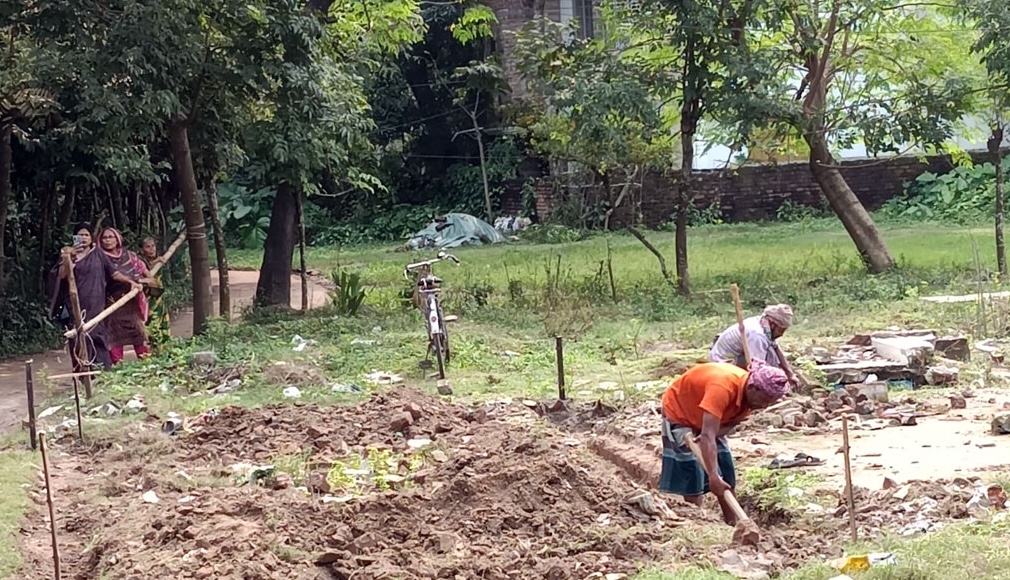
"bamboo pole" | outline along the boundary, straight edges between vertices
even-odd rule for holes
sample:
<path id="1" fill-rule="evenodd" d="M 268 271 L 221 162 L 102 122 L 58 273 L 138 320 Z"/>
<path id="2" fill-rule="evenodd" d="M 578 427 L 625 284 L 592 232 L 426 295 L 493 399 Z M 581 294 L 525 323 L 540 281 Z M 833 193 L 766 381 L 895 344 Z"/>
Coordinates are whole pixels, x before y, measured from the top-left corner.
<path id="1" fill-rule="evenodd" d="M 57 535 L 57 525 L 55 519 L 55 513 L 52 495 L 51 483 L 46 444 L 45 433 L 39 433 L 40 446 L 43 464 L 43 469 L 46 493 L 51 532 L 52 549 L 54 561 L 54 576 L 55 580 L 61 580 L 61 565 Z"/>
<path id="2" fill-rule="evenodd" d="M 83 326 L 83 332 L 88 332 L 120 308 L 129 302 L 138 295 L 141 289 L 134 288 L 121 298 L 107 307 L 100 313 L 96 316 L 88 321 Z M 150 269 L 149 275 L 154 276 L 186 240 L 186 231 L 184 228 L 173 243 L 167 250 L 163 256 L 163 260 Z M 76 337 L 77 333 L 76 329 L 71 329 L 63 334 L 68 339 Z M 88 386 L 87 379 L 84 385 Z M 87 395 L 90 397 L 90 390 Z"/>
<path id="3" fill-rule="evenodd" d="M 38 441 L 35 407 L 34 389 L 33 360 L 30 360 L 25 363 L 26 369 L 26 385 L 28 409 L 29 425 L 30 446 L 33 452 L 37 449 Z"/>
<path id="4" fill-rule="evenodd" d="M 79 390 L 78 380 L 75 376 L 73 379 L 74 395 L 79 442 L 83 443 L 84 440 L 83 435 L 83 422 Z"/>
<path id="5" fill-rule="evenodd" d="M 62 249 L 62 256 L 63 266 L 66 271 L 67 281 L 71 305 L 71 310 L 74 323 L 73 336 L 77 337 L 77 330 L 83 328 L 83 320 L 71 255 L 72 250 L 69 248 Z M 88 350 L 85 340 L 77 340 L 76 345 L 78 364 L 79 362 L 79 370 L 84 370 L 85 361 L 88 360 Z M 92 386 L 90 377 L 86 377 L 84 381 L 86 396 L 89 400 L 92 395 Z"/>
<path id="6" fill-rule="evenodd" d="M 741 341 L 745 362 L 745 366 L 749 367 L 751 360 L 749 344 L 747 339 L 738 285 L 734 283 L 730 288 L 734 304 L 737 319 L 738 327 L 741 337 Z"/>

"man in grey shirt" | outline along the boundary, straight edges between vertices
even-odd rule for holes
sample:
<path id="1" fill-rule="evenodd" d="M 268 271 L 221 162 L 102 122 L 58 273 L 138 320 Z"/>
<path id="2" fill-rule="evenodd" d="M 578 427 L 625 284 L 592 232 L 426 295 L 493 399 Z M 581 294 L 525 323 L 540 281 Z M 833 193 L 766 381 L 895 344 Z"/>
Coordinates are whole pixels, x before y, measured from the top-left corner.
<path id="1" fill-rule="evenodd" d="M 785 303 L 766 307 L 761 315 L 744 319 L 744 328 L 747 338 L 751 358 L 782 369 L 792 384 L 796 384 L 796 378 L 776 342 L 792 324 L 793 314 L 791 307 Z M 746 369 L 740 331 L 737 324 L 733 324 L 721 333 L 716 339 L 710 351 L 709 362 L 730 362 Z"/>

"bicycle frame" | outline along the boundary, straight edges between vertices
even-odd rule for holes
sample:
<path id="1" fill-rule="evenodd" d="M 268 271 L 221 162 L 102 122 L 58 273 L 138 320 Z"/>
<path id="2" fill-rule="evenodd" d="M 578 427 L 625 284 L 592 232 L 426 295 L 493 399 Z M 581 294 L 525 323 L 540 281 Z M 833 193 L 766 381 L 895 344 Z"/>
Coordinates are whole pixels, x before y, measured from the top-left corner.
<path id="1" fill-rule="evenodd" d="M 411 271 L 420 270 L 415 287 L 423 299 L 415 301 L 415 305 L 422 307 L 426 322 L 428 338 L 428 355 L 434 353 L 437 359 L 440 378 L 445 378 L 445 365 L 448 361 L 450 354 L 447 334 L 444 328 L 444 320 L 439 300 L 441 280 L 432 274 L 431 268 L 433 264 L 448 259 L 459 265 L 459 260 L 454 257 L 441 251 L 435 259 L 407 265 L 404 270 L 404 278 L 410 279 L 409 275 Z"/>

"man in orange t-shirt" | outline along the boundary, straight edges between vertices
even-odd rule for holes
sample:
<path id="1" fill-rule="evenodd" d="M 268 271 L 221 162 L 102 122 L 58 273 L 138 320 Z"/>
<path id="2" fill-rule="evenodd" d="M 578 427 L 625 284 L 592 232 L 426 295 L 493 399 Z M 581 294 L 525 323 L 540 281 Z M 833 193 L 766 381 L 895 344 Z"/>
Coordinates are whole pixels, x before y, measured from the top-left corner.
<path id="1" fill-rule="evenodd" d="M 790 384 L 784 370 L 753 360 L 749 371 L 730 363 L 705 363 L 694 366 L 675 379 L 663 395 L 663 455 L 660 491 L 681 495 L 694 505 L 701 505 L 703 495 L 710 491 L 718 498 L 726 523 L 736 525 L 736 519 L 723 498 L 725 490 L 734 490 L 736 481 L 733 459 L 725 436 L 731 429 L 745 420 L 752 410 L 765 408 L 786 395 Z M 701 465 L 684 441 L 687 436 L 696 436 L 705 464 Z"/>

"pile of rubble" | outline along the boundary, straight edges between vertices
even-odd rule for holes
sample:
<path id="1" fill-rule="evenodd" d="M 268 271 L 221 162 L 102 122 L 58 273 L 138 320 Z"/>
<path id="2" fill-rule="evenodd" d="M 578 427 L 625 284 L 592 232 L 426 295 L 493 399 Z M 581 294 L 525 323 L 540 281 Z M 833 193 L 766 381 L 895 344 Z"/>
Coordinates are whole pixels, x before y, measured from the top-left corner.
<path id="1" fill-rule="evenodd" d="M 844 385 L 882 381 L 909 381 L 915 388 L 926 384 L 937 386 L 957 383 L 960 363 L 970 361 L 970 349 L 967 338 L 960 336 L 938 336 L 936 332 L 929 330 L 914 330 L 908 331 L 890 330 L 868 334 L 856 335 L 834 353 L 825 348 L 813 347 L 809 356 L 800 358 L 800 362 L 813 362 L 818 370 L 825 373 L 829 385 Z"/>
<path id="2" fill-rule="evenodd" d="M 754 417 L 754 424 L 793 431 L 803 431 L 827 429 L 840 422 L 843 415 L 858 415 L 851 428 L 857 430 L 875 430 L 893 426 L 916 426 L 918 418 L 943 414 L 953 408 L 965 408 L 963 395 L 952 395 L 950 405 L 933 405 L 906 398 L 900 401 L 890 401 L 886 382 L 845 385 L 828 393 L 821 391 L 818 396 L 802 396 L 792 397 L 765 410 Z"/>

